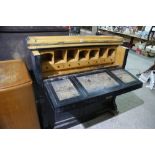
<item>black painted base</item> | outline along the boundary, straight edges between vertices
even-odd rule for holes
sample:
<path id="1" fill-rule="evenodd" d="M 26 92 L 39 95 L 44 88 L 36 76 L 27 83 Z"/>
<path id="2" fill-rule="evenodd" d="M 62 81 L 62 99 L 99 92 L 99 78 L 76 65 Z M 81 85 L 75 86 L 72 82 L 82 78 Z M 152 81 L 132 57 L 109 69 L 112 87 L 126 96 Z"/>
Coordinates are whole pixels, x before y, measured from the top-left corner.
<path id="1" fill-rule="evenodd" d="M 115 79 L 119 84 L 118 86 L 112 88 L 106 89 L 93 93 L 89 93 L 78 83 L 76 77 L 77 79 L 78 75 L 70 75 L 64 78 L 63 76 L 63 79 L 67 78 L 68 79 L 73 83 L 80 95 L 78 97 L 64 100 L 64 101 L 59 100 L 55 92 L 51 83 L 53 81 L 50 79 L 44 80 L 44 84 L 42 86 L 36 83 L 36 89 L 38 93 L 36 93 L 36 97 L 38 101 L 38 108 L 39 116 L 42 127 L 43 128 L 68 128 L 78 124 L 81 123 L 85 122 L 94 118 L 106 112 L 109 112 L 115 115 L 118 113 L 117 108 L 115 101 L 116 97 L 121 94 L 137 89 L 142 87 L 142 83 L 137 79 L 131 75 L 134 79 L 135 80 L 128 83 L 125 83 L 119 79 L 111 72 L 112 70 L 113 69 L 105 70 L 99 69 L 90 74 L 95 74 L 99 72 L 105 72 Z M 55 81 L 62 80 L 62 77 L 57 77 L 59 78 L 54 79 Z M 87 75 L 89 73 L 83 73 L 84 75 L 86 74 Z"/>
<path id="2" fill-rule="evenodd" d="M 107 105 L 108 106 L 101 109 L 97 109 L 99 110 L 94 109 L 94 112 L 90 113 L 89 113 L 86 115 L 79 117 L 73 117 L 65 120 L 59 121 L 61 122 L 56 122 L 54 126 L 55 129 L 60 129 L 60 128 L 64 129 L 69 128 L 71 127 L 79 124 L 82 123 L 89 121 L 108 112 L 112 114 L 113 116 L 118 114 L 118 112 L 117 107 L 115 103 L 109 103 L 111 104 Z"/>
<path id="3" fill-rule="evenodd" d="M 68 128 L 76 125 L 90 120 L 107 112 L 109 112 L 113 115 L 114 115 L 118 114 L 117 107 L 115 101 L 115 97 L 109 96 L 111 97 L 105 98 L 101 97 L 97 97 L 90 100 L 84 101 L 86 102 L 77 103 L 77 105 L 71 106 L 70 107 L 68 110 L 56 110 L 56 109 L 51 112 L 49 112 L 50 114 L 53 113 L 53 116 L 49 118 L 55 118 L 51 121 L 48 121 L 51 123 L 45 128 L 57 128 L 55 129 L 62 128 Z M 47 101 L 46 103 L 48 103 Z"/>

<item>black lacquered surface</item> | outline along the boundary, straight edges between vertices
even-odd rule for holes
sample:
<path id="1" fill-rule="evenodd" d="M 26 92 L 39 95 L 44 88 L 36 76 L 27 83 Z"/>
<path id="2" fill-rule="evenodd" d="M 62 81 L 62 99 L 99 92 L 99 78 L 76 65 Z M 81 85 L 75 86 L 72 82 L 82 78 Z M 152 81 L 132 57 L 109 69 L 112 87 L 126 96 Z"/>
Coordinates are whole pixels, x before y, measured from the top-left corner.
<path id="1" fill-rule="evenodd" d="M 118 68 L 116 69 L 100 69 L 93 71 L 86 72 L 78 74 L 74 74 L 66 76 L 57 77 L 44 80 L 44 82 L 45 88 L 50 98 L 51 102 L 55 107 L 59 107 L 75 103 L 75 104 L 81 101 L 85 101 L 94 97 L 101 96 L 106 97 L 111 95 L 112 96 L 116 96 L 136 89 L 142 87 L 142 83 L 136 78 L 128 72 L 122 69 Z"/>

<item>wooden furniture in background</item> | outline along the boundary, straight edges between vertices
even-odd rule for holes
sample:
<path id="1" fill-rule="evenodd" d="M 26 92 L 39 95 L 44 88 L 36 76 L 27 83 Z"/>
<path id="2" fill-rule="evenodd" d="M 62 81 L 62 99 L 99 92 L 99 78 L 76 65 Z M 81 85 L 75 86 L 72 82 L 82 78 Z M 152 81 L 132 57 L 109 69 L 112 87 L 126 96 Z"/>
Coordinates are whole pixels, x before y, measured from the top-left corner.
<path id="1" fill-rule="evenodd" d="M 10 60 L 6 61 L 0 61 L 0 128 L 29 128 L 40 128 L 39 121 L 36 108 L 33 90 L 32 86 L 32 82 L 29 76 L 28 72 L 24 63 L 22 60 Z"/>

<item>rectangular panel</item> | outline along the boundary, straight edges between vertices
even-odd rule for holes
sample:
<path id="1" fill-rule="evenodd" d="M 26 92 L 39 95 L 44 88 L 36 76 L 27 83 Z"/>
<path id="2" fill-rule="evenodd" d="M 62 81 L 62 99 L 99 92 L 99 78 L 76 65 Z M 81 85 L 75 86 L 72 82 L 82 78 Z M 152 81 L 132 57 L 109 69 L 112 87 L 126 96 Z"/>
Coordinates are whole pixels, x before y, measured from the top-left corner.
<path id="1" fill-rule="evenodd" d="M 102 90 L 117 86 L 119 85 L 114 79 L 105 72 L 101 73 L 99 73 L 83 76 L 77 77 L 78 80 L 87 91 L 89 93 Z"/>
<path id="2" fill-rule="evenodd" d="M 79 94 L 77 90 L 69 79 L 62 79 L 64 80 L 60 80 L 51 82 L 52 85 L 54 90 L 55 90 L 56 95 L 57 95 L 59 100 L 61 101 L 67 99 L 79 96 Z"/>
<path id="3" fill-rule="evenodd" d="M 105 70 L 105 69 L 96 70 L 84 73 L 70 75 L 62 76 L 44 80 L 44 82 L 45 88 L 49 95 L 51 102 L 54 106 L 56 108 L 63 107 L 64 105 L 66 106 L 70 104 L 76 104 L 84 102 L 90 100 L 91 102 L 91 98 L 98 97 L 106 97 L 110 95 L 108 94 L 113 94 L 111 95 L 116 96 L 142 87 L 142 83 L 137 79 L 124 70 L 120 69 L 117 68 L 116 70 L 112 69 Z M 119 81 L 118 79 L 120 75 L 122 75 Z M 112 75 L 112 71 L 114 73 L 116 74 Z M 129 78 L 125 78 L 126 76 L 128 77 L 129 75 Z M 129 82 L 130 83 L 125 83 L 125 82 Z M 121 79 L 122 77 L 122 81 L 121 83 Z"/>
<path id="4" fill-rule="evenodd" d="M 125 83 L 129 83 L 137 80 L 134 79 L 134 78 L 125 71 L 121 69 L 117 70 L 112 71 L 112 73 L 116 76 L 122 81 Z"/>

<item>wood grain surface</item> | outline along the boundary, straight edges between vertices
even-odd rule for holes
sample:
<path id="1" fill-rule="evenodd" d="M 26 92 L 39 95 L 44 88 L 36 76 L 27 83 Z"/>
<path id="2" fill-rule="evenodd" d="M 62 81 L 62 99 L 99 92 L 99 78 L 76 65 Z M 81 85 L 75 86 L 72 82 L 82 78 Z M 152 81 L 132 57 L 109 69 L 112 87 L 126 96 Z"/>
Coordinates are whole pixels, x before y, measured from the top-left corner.
<path id="1" fill-rule="evenodd" d="M 59 100 L 62 100 L 71 98 L 79 96 L 79 93 L 78 92 L 72 83 L 69 79 L 65 79 L 63 80 L 55 81 L 51 83 L 57 95 Z"/>
<path id="2" fill-rule="evenodd" d="M 113 87 L 119 85 L 113 78 L 106 73 L 96 73 L 98 74 L 93 74 L 85 76 L 82 76 L 77 78 L 82 85 L 89 93 L 102 90 Z"/>

